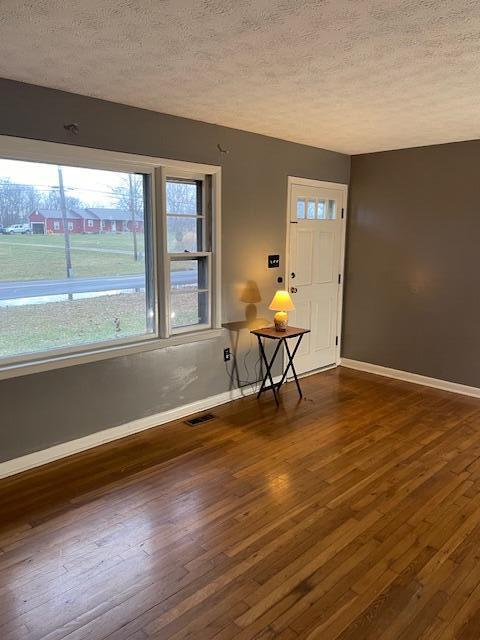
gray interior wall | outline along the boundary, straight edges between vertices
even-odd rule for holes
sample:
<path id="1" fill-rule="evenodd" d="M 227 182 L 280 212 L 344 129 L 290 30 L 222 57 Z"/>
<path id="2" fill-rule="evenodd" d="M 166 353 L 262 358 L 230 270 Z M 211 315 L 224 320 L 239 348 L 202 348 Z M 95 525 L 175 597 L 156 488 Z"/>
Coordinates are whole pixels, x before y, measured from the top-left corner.
<path id="1" fill-rule="evenodd" d="M 245 321 L 246 304 L 240 300 L 247 281 L 254 281 L 258 286 L 262 299 L 255 310 L 259 317 L 272 318 L 267 306 L 276 288 L 276 276 L 281 275 L 285 248 L 287 175 L 345 183 L 349 180 L 350 158 L 344 155 L 248 133 L 39 87 L 0 79 L 0 134 L 9 135 L 223 166 L 222 203 L 222 254 L 223 318 L 226 323 Z M 237 340 L 238 333 L 226 332 L 223 338 L 133 355 L 0 381 L 0 461 L 8 459 L 226 391 L 231 385 L 230 374 L 233 363 L 223 363 L 223 347 Z M 255 344 L 251 342 L 247 329 L 240 333 L 239 361 L 241 381 L 253 380 L 257 357 Z M 266 262 L 268 253 L 279 253 L 282 258 L 280 269 L 267 270 Z M 79 136 L 68 135 L 62 125 L 72 122 L 80 124 Z M 243 365 L 243 354 L 250 349 L 248 372 Z M 216 144 L 229 151 L 227 155 L 220 154 Z"/>
<path id="2" fill-rule="evenodd" d="M 342 356 L 459 383 L 480 387 L 480 301 L 479 294 L 480 184 L 479 175 L 480 141 L 466 142 L 362 155 L 352 157 L 343 344 Z"/>

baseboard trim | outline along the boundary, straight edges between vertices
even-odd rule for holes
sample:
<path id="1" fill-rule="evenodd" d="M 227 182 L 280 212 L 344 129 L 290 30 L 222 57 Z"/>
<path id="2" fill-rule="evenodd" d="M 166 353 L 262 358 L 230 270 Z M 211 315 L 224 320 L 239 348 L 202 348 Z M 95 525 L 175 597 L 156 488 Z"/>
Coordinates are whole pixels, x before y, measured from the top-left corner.
<path id="1" fill-rule="evenodd" d="M 469 386 L 440 379 L 433 378 L 401 370 L 398 370 L 382 366 L 346 358 L 341 358 L 341 366 L 348 368 L 362 371 L 417 384 L 472 397 L 480 398 L 480 388 Z"/>
<path id="2" fill-rule="evenodd" d="M 148 416 L 80 438 L 56 445 L 51 447 L 0 463 L 0 479 L 8 477 L 49 463 L 95 447 L 151 428 L 156 427 L 243 397 L 251 395 L 258 390 L 258 384 L 241 387 L 166 411 Z M 280 376 L 274 378 L 274 382 L 279 382 Z"/>
<path id="3" fill-rule="evenodd" d="M 338 367 L 340 363 L 336 361 L 335 363 L 319 368 L 299 374 L 297 372 L 297 378 L 301 379 L 315 375 L 334 369 Z M 288 382 L 294 379 L 292 375 L 291 377 L 287 377 Z"/>

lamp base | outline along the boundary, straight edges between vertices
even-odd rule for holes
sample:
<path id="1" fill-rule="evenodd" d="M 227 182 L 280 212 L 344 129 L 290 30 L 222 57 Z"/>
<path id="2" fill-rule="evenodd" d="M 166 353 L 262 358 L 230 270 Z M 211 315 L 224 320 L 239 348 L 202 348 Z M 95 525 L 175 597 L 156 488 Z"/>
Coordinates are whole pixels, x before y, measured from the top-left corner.
<path id="1" fill-rule="evenodd" d="M 279 311 L 274 315 L 274 319 L 275 329 L 278 331 L 286 331 L 288 326 L 288 314 L 284 311 Z"/>

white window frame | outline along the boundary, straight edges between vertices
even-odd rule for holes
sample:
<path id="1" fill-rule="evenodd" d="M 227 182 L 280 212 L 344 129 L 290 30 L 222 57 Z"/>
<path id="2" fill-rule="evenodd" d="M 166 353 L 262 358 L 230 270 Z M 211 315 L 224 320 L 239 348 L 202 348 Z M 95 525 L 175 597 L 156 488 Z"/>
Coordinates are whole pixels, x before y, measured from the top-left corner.
<path id="1" fill-rule="evenodd" d="M 153 252 L 151 273 L 145 275 L 151 279 L 155 294 L 155 327 L 152 335 L 124 339 L 120 345 L 117 340 L 103 343 L 98 343 L 18 356 L 14 358 L 0 360 L 0 380 L 13 377 L 90 362 L 182 344 L 215 338 L 222 335 L 221 294 L 221 166 L 195 163 L 88 148 L 77 146 L 5 136 L 0 136 L 0 157 L 14 160 L 123 171 L 133 171 L 150 175 L 150 202 L 152 214 L 151 227 Z M 211 250 L 209 276 L 210 308 L 210 322 L 208 326 L 194 325 L 174 332 L 170 331 L 169 311 L 170 277 L 166 252 L 166 217 L 165 213 L 166 193 L 166 178 L 174 176 L 197 179 L 198 175 L 211 177 L 212 194 L 211 231 Z"/>
<path id="2" fill-rule="evenodd" d="M 213 237 L 207 247 L 207 236 L 214 235 L 208 232 L 207 226 L 210 222 L 213 227 L 214 213 L 207 210 L 206 187 L 206 173 L 201 174 L 193 171 L 189 172 L 179 169 L 167 168 L 162 173 L 161 178 L 165 204 L 162 208 L 163 217 L 165 228 L 164 245 L 164 258 L 167 265 L 168 279 L 168 297 L 164 302 L 167 312 L 167 330 L 170 335 L 174 335 L 191 332 L 193 326 L 197 330 L 204 330 L 212 328 L 214 322 L 212 305 L 214 297 L 212 293 L 213 275 L 213 246 L 214 242 Z M 172 262 L 194 260 L 201 258 L 206 259 L 207 263 L 207 290 L 208 318 L 207 323 L 177 327 L 171 327 L 171 268 Z M 202 183 L 202 214 L 183 214 L 179 212 L 168 213 L 166 207 L 166 186 L 168 181 L 177 179 L 189 180 Z M 193 252 L 168 252 L 167 230 L 169 217 L 176 217 L 202 219 L 202 237 L 201 242 L 202 250 Z"/>

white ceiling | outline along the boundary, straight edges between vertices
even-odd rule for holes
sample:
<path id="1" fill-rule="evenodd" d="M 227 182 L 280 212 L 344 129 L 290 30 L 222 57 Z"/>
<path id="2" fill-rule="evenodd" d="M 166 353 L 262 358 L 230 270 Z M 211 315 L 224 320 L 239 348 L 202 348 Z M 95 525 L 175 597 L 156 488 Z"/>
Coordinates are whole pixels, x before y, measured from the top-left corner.
<path id="1" fill-rule="evenodd" d="M 480 138 L 480 1 L 474 0 L 48 0 L 0 0 L 0 76 L 88 95 L 352 154 L 459 140 Z"/>

